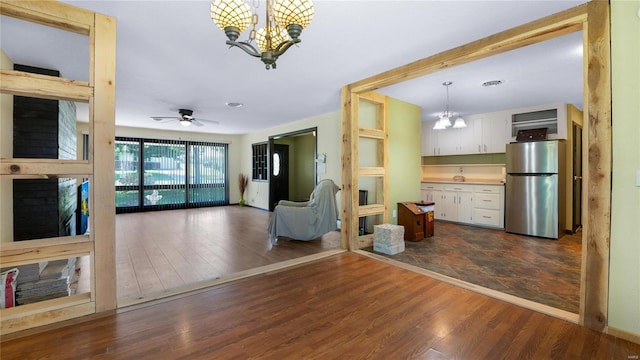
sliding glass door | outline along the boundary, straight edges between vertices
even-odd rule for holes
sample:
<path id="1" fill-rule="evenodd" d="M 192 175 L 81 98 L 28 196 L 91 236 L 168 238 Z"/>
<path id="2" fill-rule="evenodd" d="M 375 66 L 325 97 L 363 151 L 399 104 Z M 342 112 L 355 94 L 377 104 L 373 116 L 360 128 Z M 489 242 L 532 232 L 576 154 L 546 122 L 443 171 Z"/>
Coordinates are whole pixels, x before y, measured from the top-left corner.
<path id="1" fill-rule="evenodd" d="M 116 142 L 116 212 L 128 212 L 222 205 L 228 204 L 228 181 L 227 170 L 228 144 L 166 140 L 123 138 L 117 137 Z"/>
<path id="2" fill-rule="evenodd" d="M 189 183 L 188 202 L 198 206 L 204 206 L 209 203 L 223 203 L 228 204 L 227 167 L 227 146 L 223 147 L 205 143 L 189 143 L 189 175 L 188 179 Z"/>

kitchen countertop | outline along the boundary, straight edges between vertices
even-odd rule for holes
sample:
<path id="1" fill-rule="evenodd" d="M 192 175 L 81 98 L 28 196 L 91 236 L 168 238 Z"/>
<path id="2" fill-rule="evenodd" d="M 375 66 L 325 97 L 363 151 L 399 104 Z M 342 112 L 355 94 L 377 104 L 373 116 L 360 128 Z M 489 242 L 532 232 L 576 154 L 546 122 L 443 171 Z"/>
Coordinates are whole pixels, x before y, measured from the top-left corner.
<path id="1" fill-rule="evenodd" d="M 421 183 L 432 183 L 455 184 L 459 184 L 482 185 L 505 185 L 502 181 L 498 179 L 475 179 L 471 178 L 464 181 L 455 181 L 450 178 L 422 178 Z"/>

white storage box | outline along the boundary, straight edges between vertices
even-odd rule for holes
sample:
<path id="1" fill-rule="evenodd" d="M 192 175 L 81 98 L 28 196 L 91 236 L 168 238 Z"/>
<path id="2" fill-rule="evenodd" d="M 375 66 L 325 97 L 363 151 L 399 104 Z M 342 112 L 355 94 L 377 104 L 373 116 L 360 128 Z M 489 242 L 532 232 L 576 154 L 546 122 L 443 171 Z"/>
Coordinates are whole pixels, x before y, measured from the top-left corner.
<path id="1" fill-rule="evenodd" d="M 381 224 L 379 225 L 374 225 L 374 243 L 393 245 L 400 243 L 404 243 L 404 233 L 405 229 L 404 226 L 399 225 L 387 224 Z"/>
<path id="2" fill-rule="evenodd" d="M 374 242 L 373 250 L 377 252 L 380 252 L 389 255 L 394 255 L 403 252 L 405 249 L 405 244 L 403 240 L 402 242 L 395 244 L 391 245 L 391 244 L 376 243 Z"/>

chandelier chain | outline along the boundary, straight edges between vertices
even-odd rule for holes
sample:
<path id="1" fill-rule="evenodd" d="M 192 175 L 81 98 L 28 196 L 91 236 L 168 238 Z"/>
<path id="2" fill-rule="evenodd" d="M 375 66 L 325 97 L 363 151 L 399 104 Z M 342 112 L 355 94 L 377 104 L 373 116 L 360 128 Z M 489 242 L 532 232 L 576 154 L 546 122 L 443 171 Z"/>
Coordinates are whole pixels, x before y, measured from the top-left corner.
<path id="1" fill-rule="evenodd" d="M 446 87 L 446 112 L 445 116 L 449 117 L 449 85 L 451 84 L 447 84 Z"/>

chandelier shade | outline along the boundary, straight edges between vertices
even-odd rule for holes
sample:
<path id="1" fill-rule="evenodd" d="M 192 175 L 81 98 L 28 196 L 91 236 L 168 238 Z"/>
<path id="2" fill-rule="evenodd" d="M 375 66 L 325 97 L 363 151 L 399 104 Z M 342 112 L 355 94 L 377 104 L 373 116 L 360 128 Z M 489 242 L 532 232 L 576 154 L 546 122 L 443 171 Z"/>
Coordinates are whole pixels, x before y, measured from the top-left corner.
<path id="1" fill-rule="evenodd" d="M 303 29 L 309 25 L 313 19 L 314 11 L 313 3 L 311 1 L 301 0 L 275 0 L 273 4 L 273 16 L 280 25 L 286 28 L 293 24 L 298 25 Z"/>
<path id="2" fill-rule="evenodd" d="M 433 129 L 436 130 L 442 130 L 446 129 L 446 128 L 442 122 L 443 121 L 439 120 L 435 122 Z"/>
<path id="3" fill-rule="evenodd" d="M 453 126 L 450 120 L 450 116 L 447 114 L 445 114 L 441 116 L 439 121 L 441 122 L 442 126 L 444 126 L 446 128 Z"/>
<path id="4" fill-rule="evenodd" d="M 453 128 L 466 128 L 467 126 L 463 118 L 462 117 L 458 117 L 455 121 L 453 125 Z"/>
<path id="5" fill-rule="evenodd" d="M 266 66 L 266 69 L 276 68 L 276 60 L 293 45 L 301 42 L 300 37 L 302 30 L 311 23 L 314 13 L 314 7 L 311 0 L 266 0 L 265 27 L 256 30 L 259 20 L 259 15 L 243 0 L 213 0 L 211 7 L 211 18 L 218 27 L 224 31 L 228 38 L 226 44 L 240 48 L 249 55 L 260 58 Z M 249 37 L 247 41 L 237 41 L 238 37 L 246 28 L 250 28 Z M 258 7 L 258 2 L 254 2 L 254 7 Z"/>
<path id="6" fill-rule="evenodd" d="M 215 24 L 223 31 L 227 32 L 229 28 L 234 28 L 238 35 L 246 29 L 251 24 L 252 14 L 249 5 L 242 0 L 214 0 L 211 5 L 211 17 Z"/>
<path id="7" fill-rule="evenodd" d="M 271 28 L 271 44 L 280 44 L 287 41 L 291 39 L 288 33 L 285 29 L 279 28 L 279 32 L 277 28 Z M 256 33 L 255 39 L 260 49 L 264 52 L 269 50 L 269 43 L 267 39 L 267 31 L 264 27 L 259 29 Z"/>

